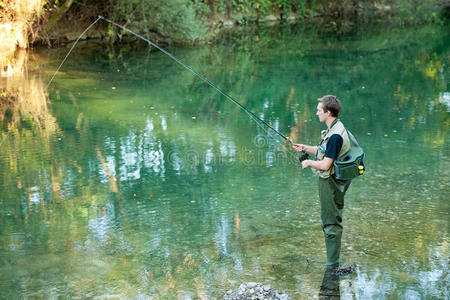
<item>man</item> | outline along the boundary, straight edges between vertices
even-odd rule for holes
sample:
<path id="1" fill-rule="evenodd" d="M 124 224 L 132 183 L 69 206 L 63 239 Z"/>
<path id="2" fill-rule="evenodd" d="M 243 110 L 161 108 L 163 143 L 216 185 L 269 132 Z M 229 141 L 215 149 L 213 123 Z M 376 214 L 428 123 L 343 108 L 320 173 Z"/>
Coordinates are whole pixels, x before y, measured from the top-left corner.
<path id="1" fill-rule="evenodd" d="M 321 223 L 324 233 L 327 255 L 326 268 L 338 268 L 340 262 L 339 258 L 341 245 L 342 227 L 342 215 L 344 204 L 344 196 L 350 184 L 350 181 L 340 181 L 335 178 L 333 164 L 334 160 L 346 153 L 351 147 L 349 138 L 346 130 L 341 121 L 337 118 L 341 109 L 341 105 L 339 99 L 335 96 L 329 94 L 318 99 L 317 114 L 319 121 L 327 124 L 327 130 L 322 131 L 322 140 L 318 146 L 312 146 L 300 144 L 294 144 L 294 149 L 299 152 L 303 151 L 316 156 L 316 160 L 306 160 L 302 161 L 302 168 L 311 167 L 314 173 L 319 176 L 319 195 L 321 206 Z"/>

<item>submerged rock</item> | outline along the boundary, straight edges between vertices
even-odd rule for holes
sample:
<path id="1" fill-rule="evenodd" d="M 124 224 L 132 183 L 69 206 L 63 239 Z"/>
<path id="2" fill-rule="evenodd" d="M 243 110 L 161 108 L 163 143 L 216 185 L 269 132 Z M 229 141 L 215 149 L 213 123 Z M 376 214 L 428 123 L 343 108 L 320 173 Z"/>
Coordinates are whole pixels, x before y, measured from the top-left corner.
<path id="1" fill-rule="evenodd" d="M 257 300 L 255 299 L 264 300 L 287 300 L 293 297 L 281 291 L 273 289 L 268 285 L 264 285 L 260 283 L 252 282 L 248 282 L 246 283 L 242 283 L 237 289 L 233 290 L 229 290 L 223 298 L 225 300 Z"/>
<path id="2" fill-rule="evenodd" d="M 356 264 L 353 264 L 349 266 L 342 266 L 337 268 L 332 271 L 333 273 L 333 275 L 342 276 L 348 275 L 353 273 L 354 272 L 356 268 Z"/>

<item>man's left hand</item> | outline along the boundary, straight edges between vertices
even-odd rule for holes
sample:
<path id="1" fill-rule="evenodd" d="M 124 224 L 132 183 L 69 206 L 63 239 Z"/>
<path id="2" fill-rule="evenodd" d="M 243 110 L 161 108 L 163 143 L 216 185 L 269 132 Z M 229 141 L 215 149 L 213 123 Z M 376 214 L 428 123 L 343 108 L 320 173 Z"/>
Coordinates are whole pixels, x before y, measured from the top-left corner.
<path id="1" fill-rule="evenodd" d="M 310 164 L 311 160 L 305 160 L 303 161 L 302 162 L 302 169 L 304 169 L 308 167 L 309 165 L 310 167 Z"/>

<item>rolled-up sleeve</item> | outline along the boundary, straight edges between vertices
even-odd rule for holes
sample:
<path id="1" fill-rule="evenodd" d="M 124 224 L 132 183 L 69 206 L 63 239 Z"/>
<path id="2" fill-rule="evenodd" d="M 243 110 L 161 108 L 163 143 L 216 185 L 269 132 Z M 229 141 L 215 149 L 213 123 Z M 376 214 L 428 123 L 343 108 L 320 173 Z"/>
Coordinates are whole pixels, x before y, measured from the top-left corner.
<path id="1" fill-rule="evenodd" d="M 337 159 L 341 149 L 342 148 L 343 140 L 341 136 L 337 134 L 333 134 L 329 139 L 327 143 L 325 154 L 325 157 L 331 158 L 335 160 L 336 159 Z"/>

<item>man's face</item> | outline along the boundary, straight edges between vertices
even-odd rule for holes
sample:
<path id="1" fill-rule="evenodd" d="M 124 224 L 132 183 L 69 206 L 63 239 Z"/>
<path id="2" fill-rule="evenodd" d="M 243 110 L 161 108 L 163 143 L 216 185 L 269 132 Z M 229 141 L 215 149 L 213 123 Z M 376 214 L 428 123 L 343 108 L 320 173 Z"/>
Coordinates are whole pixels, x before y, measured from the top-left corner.
<path id="1" fill-rule="evenodd" d="M 324 112 L 322 105 L 323 104 L 319 102 L 317 106 L 317 111 L 316 115 L 318 116 L 320 122 L 325 122 L 329 114 L 329 112 Z"/>

